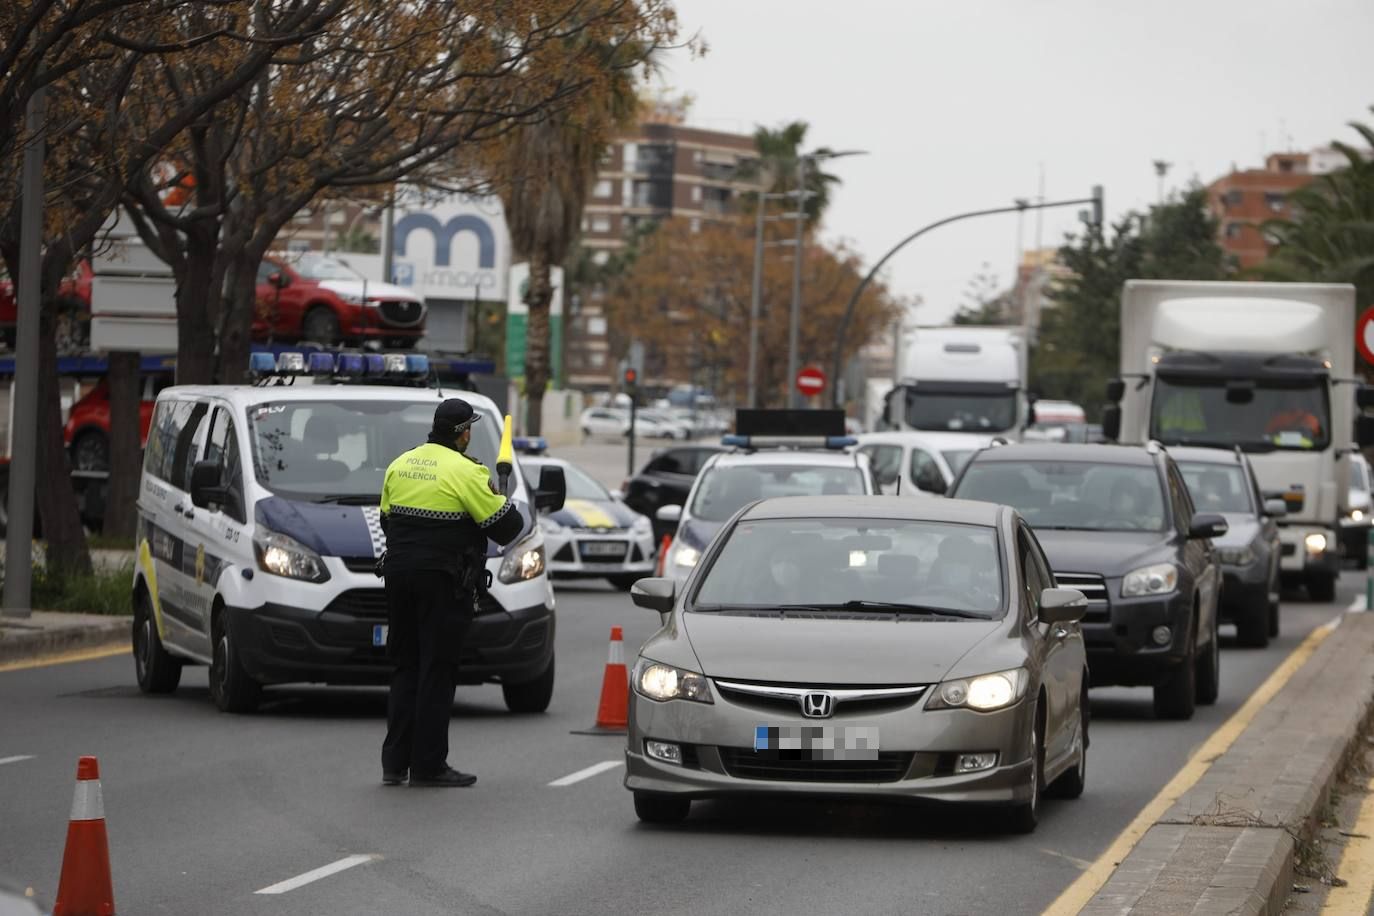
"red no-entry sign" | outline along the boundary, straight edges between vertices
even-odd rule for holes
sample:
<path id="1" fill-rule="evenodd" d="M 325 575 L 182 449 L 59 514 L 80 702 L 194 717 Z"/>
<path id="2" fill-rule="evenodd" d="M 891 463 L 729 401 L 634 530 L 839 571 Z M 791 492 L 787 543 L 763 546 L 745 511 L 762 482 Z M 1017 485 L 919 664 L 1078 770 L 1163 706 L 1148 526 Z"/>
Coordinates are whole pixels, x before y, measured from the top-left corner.
<path id="1" fill-rule="evenodd" d="M 802 367 L 798 373 L 795 383 L 798 391 L 805 396 L 813 396 L 822 392 L 826 384 L 826 376 L 820 368 L 813 366 Z"/>
<path id="2" fill-rule="evenodd" d="M 1374 365 L 1374 307 L 1370 307 L 1363 312 L 1357 321 L 1356 338 L 1358 350 L 1366 362 Z"/>

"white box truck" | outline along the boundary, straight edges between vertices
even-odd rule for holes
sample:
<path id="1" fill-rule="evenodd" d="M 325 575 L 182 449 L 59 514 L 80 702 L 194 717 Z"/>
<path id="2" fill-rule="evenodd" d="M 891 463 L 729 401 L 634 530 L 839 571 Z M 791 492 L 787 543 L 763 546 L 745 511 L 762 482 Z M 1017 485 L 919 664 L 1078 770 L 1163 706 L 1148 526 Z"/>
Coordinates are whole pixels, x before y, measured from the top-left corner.
<path id="1" fill-rule="evenodd" d="M 870 407 L 874 430 L 915 430 L 965 435 L 982 446 L 996 435 L 1018 440 L 1032 417 L 1027 386 L 1027 350 L 1025 334 L 1017 327 L 950 326 L 917 328 L 898 360 L 897 384 L 889 386 L 877 411 Z M 875 393 L 870 385 L 870 400 Z"/>
<path id="2" fill-rule="evenodd" d="M 1121 305 L 1121 377 L 1108 385 L 1108 405 L 1103 418 L 1104 435 L 1113 440 L 1241 449 L 1248 453 L 1265 494 L 1283 495 L 1289 510 L 1281 522 L 1281 571 L 1286 582 L 1305 584 L 1314 600 L 1332 601 L 1340 566 L 1339 520 L 1347 511 L 1349 458 L 1357 440 L 1369 445 L 1374 418 L 1363 418 L 1356 429 L 1356 408 L 1374 404 L 1374 393 L 1353 377 L 1354 287 L 1346 284 L 1259 283 L 1131 280 L 1125 284 Z"/>

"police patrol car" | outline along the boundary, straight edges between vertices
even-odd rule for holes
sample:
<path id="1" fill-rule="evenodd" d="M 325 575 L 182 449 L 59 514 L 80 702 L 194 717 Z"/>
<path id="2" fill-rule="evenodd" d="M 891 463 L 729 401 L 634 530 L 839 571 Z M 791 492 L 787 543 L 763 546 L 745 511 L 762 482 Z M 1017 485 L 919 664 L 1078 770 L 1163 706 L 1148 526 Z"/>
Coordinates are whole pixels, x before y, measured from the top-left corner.
<path id="1" fill-rule="evenodd" d="M 183 664 L 209 664 L 211 694 L 222 711 L 252 711 L 264 685 L 287 683 L 383 684 L 391 673 L 385 654 L 387 610 L 384 588 L 374 569 L 385 546 L 378 505 L 385 470 L 398 453 L 424 442 L 443 392 L 426 386 L 431 367 L 423 354 L 254 353 L 255 386 L 168 387 L 158 397 L 147 443 L 138 500 L 137 560 L 133 580 L 133 642 L 138 682 L 144 693 L 170 692 L 177 687 Z M 564 484 L 557 471 L 543 475 L 537 490 L 515 465 L 510 471 L 508 494 L 525 523 L 523 533 L 505 550 L 488 544 L 489 585 L 480 597 L 460 668 L 460 683 L 499 682 L 511 711 L 543 711 L 551 698 L 554 673 L 554 596 L 546 569 L 543 534 L 536 522 L 536 506 L 556 511 L 562 505 Z M 474 427 L 468 453 L 494 470 L 501 431 L 496 405 L 478 393 L 461 393 L 483 417 Z"/>
<path id="2" fill-rule="evenodd" d="M 868 455 L 846 450 L 858 443 L 844 434 L 844 412 L 825 410 L 743 410 L 736 410 L 736 434 L 724 436 L 721 443 L 734 448 L 711 456 L 697 476 L 684 505 L 664 505 L 657 510 L 656 518 L 678 527 L 663 558 L 661 576 L 686 580 L 713 537 L 735 513 L 758 499 L 775 496 L 806 495 L 869 495 L 880 491 Z"/>

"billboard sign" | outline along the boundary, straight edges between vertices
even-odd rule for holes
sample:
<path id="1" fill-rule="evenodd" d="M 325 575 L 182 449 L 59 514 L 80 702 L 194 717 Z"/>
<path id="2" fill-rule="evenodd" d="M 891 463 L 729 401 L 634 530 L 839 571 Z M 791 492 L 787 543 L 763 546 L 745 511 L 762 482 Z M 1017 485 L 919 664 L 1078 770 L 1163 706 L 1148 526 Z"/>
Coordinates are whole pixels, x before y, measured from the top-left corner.
<path id="1" fill-rule="evenodd" d="M 500 200 L 494 196 L 454 194 L 432 199 L 417 197 L 397 204 L 391 243 L 393 255 L 392 282 L 412 289 L 426 299 L 502 301 L 507 300 L 510 241 Z"/>

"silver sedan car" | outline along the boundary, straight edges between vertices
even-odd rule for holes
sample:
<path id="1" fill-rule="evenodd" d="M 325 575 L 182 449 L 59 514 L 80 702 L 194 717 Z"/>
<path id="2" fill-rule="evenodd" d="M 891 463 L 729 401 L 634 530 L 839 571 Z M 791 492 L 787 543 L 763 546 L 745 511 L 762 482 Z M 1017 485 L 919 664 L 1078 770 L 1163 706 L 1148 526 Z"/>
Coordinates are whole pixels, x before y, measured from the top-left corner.
<path id="1" fill-rule="evenodd" d="M 659 612 L 664 626 L 644 644 L 632 673 L 626 780 L 641 820 L 666 823 L 687 817 L 692 800 L 744 793 L 776 793 L 919 801 L 932 800 L 1003 806 L 1014 831 L 1034 830 L 1044 794 L 1077 797 L 1084 787 L 1089 718 L 1087 662 L 1078 623 L 1086 604 L 1081 592 L 1059 588 L 1032 531 L 1012 508 L 967 500 L 895 500 L 874 495 L 767 498 L 740 510 L 717 535 L 686 582 L 645 578 L 631 589 L 635 604 Z"/>

